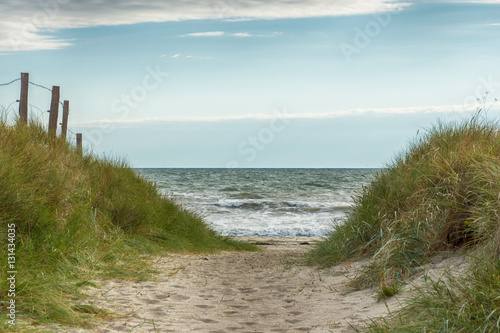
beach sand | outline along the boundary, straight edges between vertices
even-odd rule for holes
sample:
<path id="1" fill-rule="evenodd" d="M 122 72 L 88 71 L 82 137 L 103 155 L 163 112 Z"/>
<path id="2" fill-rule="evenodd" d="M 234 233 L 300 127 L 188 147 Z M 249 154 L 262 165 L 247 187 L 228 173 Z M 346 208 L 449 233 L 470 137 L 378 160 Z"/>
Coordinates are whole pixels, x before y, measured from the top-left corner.
<path id="1" fill-rule="evenodd" d="M 226 252 L 210 255 L 198 255 L 171 254 L 157 260 L 155 266 L 161 273 L 155 277 L 155 281 L 140 282 L 122 281 L 101 281 L 98 288 L 88 287 L 84 291 L 91 296 L 85 303 L 104 308 L 115 315 L 111 318 L 107 318 L 91 329 L 60 329 L 66 332 L 276 332 L 353 332 L 349 325 L 362 325 L 367 319 L 386 315 L 400 306 L 400 302 L 395 297 L 383 302 L 377 302 L 374 298 L 375 293 L 369 289 L 346 293 L 345 284 L 362 267 L 363 262 L 350 263 L 327 269 L 303 265 L 303 254 L 320 238 L 302 237 L 239 237 L 238 239 L 259 244 L 263 252 Z"/>

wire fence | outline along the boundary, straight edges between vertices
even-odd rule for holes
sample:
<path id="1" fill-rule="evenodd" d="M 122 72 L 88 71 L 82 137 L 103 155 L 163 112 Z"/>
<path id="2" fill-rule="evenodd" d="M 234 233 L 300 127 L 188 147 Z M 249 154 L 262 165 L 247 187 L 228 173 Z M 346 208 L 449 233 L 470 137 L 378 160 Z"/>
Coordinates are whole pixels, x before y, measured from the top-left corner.
<path id="1" fill-rule="evenodd" d="M 67 129 L 68 132 L 67 137 L 71 137 L 73 140 L 73 141 L 77 139 L 77 133 L 75 133 L 69 129 Z"/>
<path id="2" fill-rule="evenodd" d="M 4 123 L 12 123 L 19 119 L 20 114 L 17 112 L 20 111 L 20 107 L 14 107 L 14 105 L 19 105 L 21 98 L 10 103 L 9 103 L 7 107 L 0 105 L 0 117 Z M 50 110 L 46 111 L 42 108 L 36 105 L 30 104 L 32 103 L 27 103 L 29 108 L 29 114 L 44 125 L 44 126 L 49 125 L 49 132 L 51 127 L 50 122 Z M 52 94 L 54 90 L 41 84 L 37 83 L 27 80 L 28 81 L 27 85 L 38 88 L 48 91 Z M 77 134 L 70 130 L 66 128 L 66 132 L 64 134 L 68 140 L 69 138 L 76 141 Z M 15 79 L 5 83 L 0 83 L 0 88 L 6 87 L 11 85 L 19 81 L 23 82 L 21 77 Z M 63 112 L 65 106 L 63 102 L 59 99 L 58 103 L 63 107 Z M 56 118 L 55 125 L 56 129 L 58 122 Z M 69 109 L 65 111 L 69 113 Z M 63 114 L 63 122 L 65 121 Z M 22 94 L 22 88 L 21 89 L 21 96 Z M 26 90 L 27 93 L 27 87 Z"/>
<path id="3" fill-rule="evenodd" d="M 51 92 L 52 92 L 52 89 L 47 87 L 40 84 L 35 83 L 31 81 L 29 81 L 29 84 L 34 86 L 42 88 Z M 5 86 L 11 85 L 12 84 L 16 82 L 21 80 L 21 78 L 17 78 L 9 82 L 0 84 L 0 87 Z"/>
<path id="4" fill-rule="evenodd" d="M 40 84 L 30 81 L 29 80 L 29 85 L 43 89 L 48 91 L 52 93 L 52 89 Z M 0 84 L 0 87 L 7 86 L 8 86 L 16 82 L 21 80 L 21 78 L 18 78 L 6 83 Z M 63 102 L 59 101 L 60 106 L 64 106 Z"/>
<path id="5" fill-rule="evenodd" d="M 17 100 L 12 102 L 6 107 L 2 105 L 0 105 L 0 117 L 3 122 L 8 123 L 14 118 L 16 114 L 14 108 L 11 107 L 15 104 L 17 104 Z"/>

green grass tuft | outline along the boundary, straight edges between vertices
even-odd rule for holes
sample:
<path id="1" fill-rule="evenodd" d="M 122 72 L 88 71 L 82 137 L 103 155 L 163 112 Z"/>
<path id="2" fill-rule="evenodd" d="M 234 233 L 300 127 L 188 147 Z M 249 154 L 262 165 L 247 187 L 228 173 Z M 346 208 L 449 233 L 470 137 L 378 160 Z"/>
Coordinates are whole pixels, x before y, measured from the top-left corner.
<path id="1" fill-rule="evenodd" d="M 402 284 L 398 283 L 394 283 L 390 285 L 382 285 L 376 294 L 375 297 L 376 300 L 379 301 L 392 297 L 399 293 L 401 289 L 402 285 Z"/>
<path id="2" fill-rule="evenodd" d="M 357 197 L 353 208 L 344 224 L 336 226 L 326 241 L 318 244 L 309 257 L 311 264 L 332 265 L 343 261 L 369 257 L 369 264 L 348 284 L 355 289 L 370 287 L 377 289 L 380 297 L 393 293 L 386 286 L 398 286 L 419 271 L 419 267 L 426 263 L 435 254 L 444 251 L 460 251 L 473 255 L 471 271 L 466 279 L 451 276 L 447 282 L 438 281 L 422 289 L 421 294 L 414 299 L 400 317 L 399 325 L 396 318 L 383 324 L 375 324 L 371 329 L 375 332 L 422 332 L 424 328 L 429 332 L 499 332 L 500 300 L 498 274 L 500 251 L 500 130 L 498 123 L 480 119 L 478 114 L 472 120 L 461 123 L 447 124 L 439 123 L 414 141 L 404 153 L 397 156 L 389 166 L 379 172 L 369 186 L 365 187 L 361 195 Z"/>
<path id="3" fill-rule="evenodd" d="M 161 196 L 154 185 L 146 181 L 121 160 L 98 158 L 91 154 L 79 155 L 74 147 L 57 138 L 51 138 L 38 123 L 33 122 L 26 126 L 18 124 L 10 126 L 3 122 L 0 126 L 0 232 L 2 253 L 7 254 L 7 225 L 14 223 L 16 227 L 16 306 L 18 323 L 33 321 L 37 323 L 56 322 L 69 325 L 85 325 L 91 317 L 102 314 L 100 310 L 79 305 L 80 288 L 93 284 L 93 280 L 105 278 L 146 279 L 154 273 L 147 259 L 147 255 L 162 255 L 168 251 L 183 252 L 212 252 L 224 250 L 254 250 L 254 246 L 233 241 L 217 234 L 205 224 L 200 217 L 184 209 L 169 199 Z M 6 313 L 7 287 L 7 255 L 1 255 L 0 260 L 0 313 Z M 6 316 L 1 316 L 0 331 L 14 330 L 5 323 Z"/>
<path id="4" fill-rule="evenodd" d="M 488 258 L 475 258 L 473 266 L 468 275 L 461 277 L 456 277 L 449 273 L 445 279 L 435 280 L 430 280 L 428 284 L 422 288 L 416 290 L 410 301 L 399 311 L 387 318 L 373 321 L 366 330 L 373 333 L 390 332 L 398 333 L 437 332 L 483 333 L 493 333 L 500 332 L 500 265 L 498 259 Z"/>

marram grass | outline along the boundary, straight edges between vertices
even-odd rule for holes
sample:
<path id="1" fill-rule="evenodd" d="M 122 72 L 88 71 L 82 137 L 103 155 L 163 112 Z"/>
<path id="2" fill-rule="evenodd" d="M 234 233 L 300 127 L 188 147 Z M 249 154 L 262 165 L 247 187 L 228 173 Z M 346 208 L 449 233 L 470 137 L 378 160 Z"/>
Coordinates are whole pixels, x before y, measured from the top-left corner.
<path id="1" fill-rule="evenodd" d="M 168 251 L 195 252 L 210 252 L 222 250 L 237 250 L 254 249 L 250 246 L 235 242 L 218 235 L 204 224 L 201 218 L 185 210 L 170 200 L 159 195 L 156 187 L 139 176 L 121 160 L 97 158 L 91 154 L 79 155 L 74 147 L 59 139 L 49 137 L 40 125 L 33 123 L 26 127 L 19 124 L 12 126 L 0 122 L 0 235 L 1 239 L 0 272 L 0 331 L 16 330 L 26 332 L 27 326 L 19 326 L 24 322 L 44 323 L 53 322 L 70 325 L 84 325 L 97 316 L 106 315 L 102 310 L 81 306 L 78 301 L 85 297 L 79 290 L 82 286 L 92 284 L 92 280 L 105 278 L 145 279 L 153 272 L 143 254 L 160 255 Z M 7 291 L 7 232 L 9 224 L 16 224 L 16 294 L 17 326 L 9 326 L 6 321 Z"/>
<path id="2" fill-rule="evenodd" d="M 500 261 L 496 258 L 476 258 L 468 274 L 458 278 L 450 272 L 442 280 L 431 280 L 422 288 L 415 290 L 413 296 L 401 310 L 384 319 L 375 320 L 367 327 L 368 331 L 373 333 L 392 332 L 396 333 L 437 332 L 478 333 L 500 333 Z"/>
<path id="3" fill-rule="evenodd" d="M 498 123 L 481 119 L 476 115 L 472 120 L 461 123 L 447 124 L 439 123 L 424 134 L 417 137 L 404 153 L 397 156 L 388 167 L 379 172 L 374 179 L 355 200 L 354 206 L 345 223 L 336 227 L 327 240 L 317 245 L 310 255 L 311 262 L 324 265 L 332 265 L 339 262 L 361 258 L 369 258 L 369 263 L 350 283 L 350 287 L 356 289 L 368 287 L 376 288 L 380 294 L 403 283 L 435 254 L 444 251 L 461 251 L 470 257 L 470 271 L 463 277 L 450 276 L 447 281 L 434 281 L 421 289 L 402 311 L 386 320 L 374 322 L 370 329 L 374 332 L 500 332 L 500 285 L 499 281 L 500 239 L 500 128 Z"/>

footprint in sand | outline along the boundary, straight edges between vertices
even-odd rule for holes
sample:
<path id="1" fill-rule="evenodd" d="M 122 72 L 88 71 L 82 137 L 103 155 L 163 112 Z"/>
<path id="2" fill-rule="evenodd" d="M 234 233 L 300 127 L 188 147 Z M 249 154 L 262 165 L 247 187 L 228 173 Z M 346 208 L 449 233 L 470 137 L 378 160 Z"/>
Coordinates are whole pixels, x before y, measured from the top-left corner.
<path id="1" fill-rule="evenodd" d="M 146 299 L 145 302 L 147 304 L 156 304 L 160 303 L 160 301 L 155 299 Z"/>
<path id="2" fill-rule="evenodd" d="M 242 293 L 253 293 L 258 292 L 253 288 L 238 288 L 238 290 Z"/>
<path id="3" fill-rule="evenodd" d="M 113 326 L 112 329 L 117 332 L 125 332 L 130 331 L 130 327 L 129 327 L 125 325 L 120 325 L 122 326 Z"/>
<path id="4" fill-rule="evenodd" d="M 295 316 L 298 316 L 304 313 L 302 312 L 297 311 L 296 311 L 289 312 Z"/>
<path id="5" fill-rule="evenodd" d="M 117 303 L 122 305 L 129 304 L 132 302 L 129 300 L 120 300 L 118 301 L 117 302 Z"/>
<path id="6" fill-rule="evenodd" d="M 164 300 L 170 297 L 170 294 L 157 294 L 159 295 L 155 295 L 154 297 L 159 300 Z"/>
<path id="7" fill-rule="evenodd" d="M 176 294 L 171 294 L 171 296 L 170 296 L 172 300 L 177 301 L 185 301 L 191 298 L 188 296 Z"/>
<path id="8" fill-rule="evenodd" d="M 185 287 L 183 286 L 177 285 L 173 285 L 171 286 L 172 288 L 185 289 Z"/>
<path id="9" fill-rule="evenodd" d="M 219 322 L 211 319 L 206 318 L 204 319 L 198 319 L 198 320 L 208 324 L 213 323 L 217 323 Z"/>
<path id="10" fill-rule="evenodd" d="M 256 322 L 243 322 L 239 324 L 241 324 L 247 326 L 253 326 L 259 324 Z"/>
<path id="11" fill-rule="evenodd" d="M 158 307 L 160 308 L 156 308 L 151 311 L 154 313 L 156 314 L 154 315 L 161 316 L 165 316 L 168 314 L 162 309 L 164 308 Z"/>
<path id="12" fill-rule="evenodd" d="M 247 302 L 251 302 L 250 303 L 254 302 L 258 302 L 263 301 L 259 298 L 253 298 L 249 299 L 245 298 L 244 300 Z"/>
<path id="13" fill-rule="evenodd" d="M 222 312 L 226 315 L 234 315 L 239 313 L 236 311 L 224 311 L 226 312 Z"/>
<path id="14" fill-rule="evenodd" d="M 242 328 L 240 327 L 227 327 L 227 328 L 230 332 L 234 331 L 238 331 Z"/>

